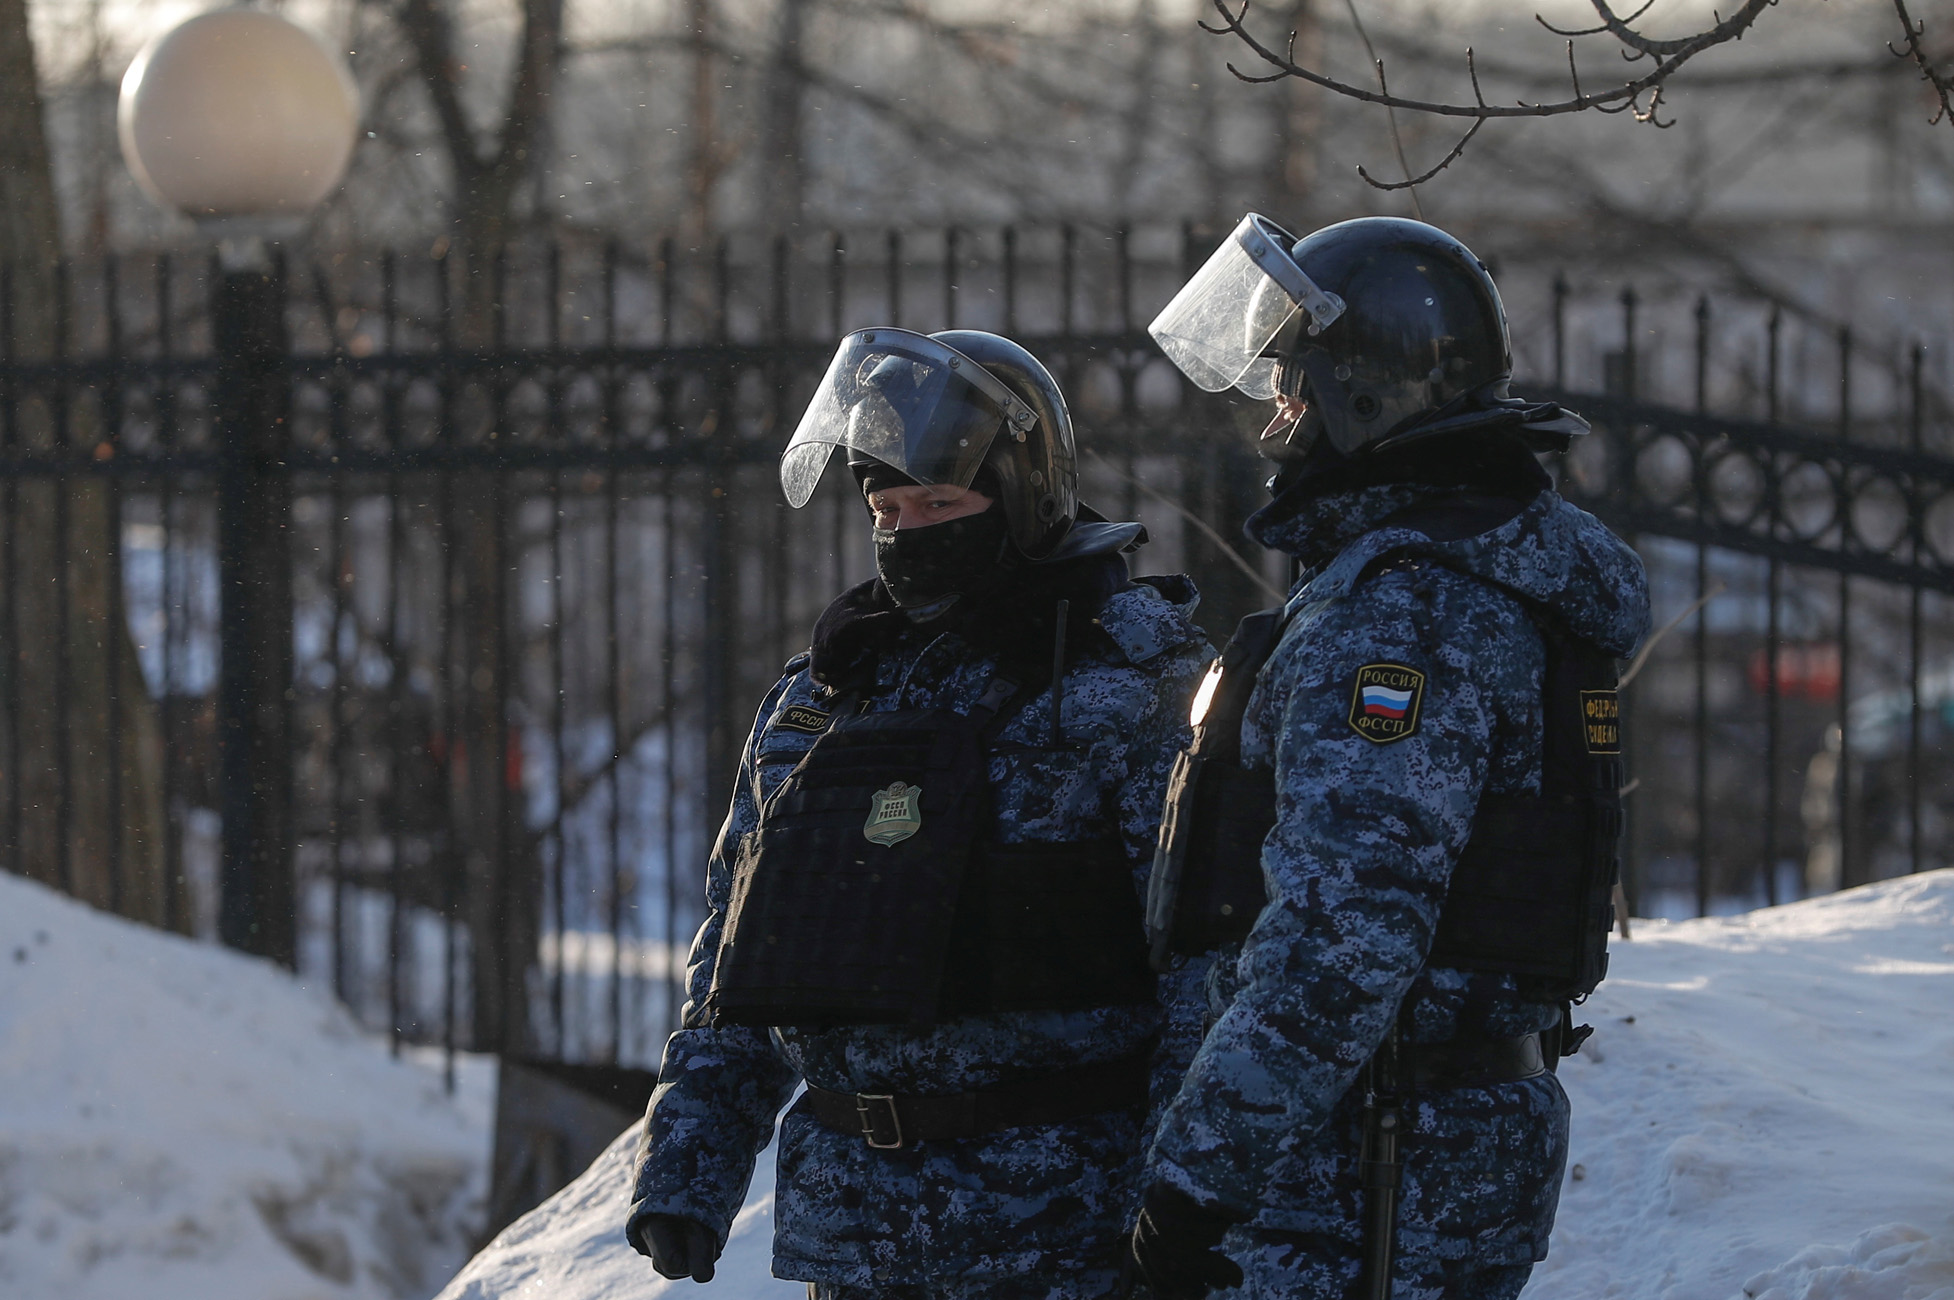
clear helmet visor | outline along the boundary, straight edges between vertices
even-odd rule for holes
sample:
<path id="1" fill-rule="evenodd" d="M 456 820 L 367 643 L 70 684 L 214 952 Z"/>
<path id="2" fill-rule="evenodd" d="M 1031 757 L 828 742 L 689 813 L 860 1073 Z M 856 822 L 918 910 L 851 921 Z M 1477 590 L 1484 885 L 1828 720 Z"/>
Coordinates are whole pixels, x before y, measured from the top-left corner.
<path id="1" fill-rule="evenodd" d="M 1001 430 L 1021 439 L 1036 420 L 1029 408 L 988 372 L 958 351 L 925 335 L 892 327 L 858 331 L 844 338 L 781 459 L 781 483 L 789 504 L 798 509 L 810 499 L 833 452 L 838 447 L 881 461 L 922 484 L 968 487 Z"/>
<path id="2" fill-rule="evenodd" d="M 1149 331 L 1169 359 L 1197 386 L 1213 393 L 1236 387 L 1253 398 L 1272 398 L 1276 391 L 1275 359 L 1270 345 L 1284 326 L 1300 312 L 1308 313 L 1312 335 L 1331 324 L 1345 309 L 1342 300 L 1316 286 L 1288 255 L 1292 239 L 1269 219 L 1250 213 L 1149 325 Z"/>

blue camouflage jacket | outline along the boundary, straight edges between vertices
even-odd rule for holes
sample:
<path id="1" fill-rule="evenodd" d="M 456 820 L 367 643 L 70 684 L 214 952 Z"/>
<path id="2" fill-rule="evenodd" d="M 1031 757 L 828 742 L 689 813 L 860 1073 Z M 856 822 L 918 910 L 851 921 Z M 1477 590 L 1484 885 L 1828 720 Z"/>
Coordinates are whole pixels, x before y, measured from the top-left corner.
<path id="1" fill-rule="evenodd" d="M 1159 1005 L 965 1016 L 930 1027 L 710 1028 L 698 1011 L 711 985 L 739 838 L 756 829 L 759 807 L 815 739 L 808 732 L 774 724 L 787 710 L 819 700 L 803 654 L 769 693 L 746 744 L 734 799 L 707 870 L 707 916 L 692 946 L 684 1026 L 668 1041 L 641 1148 L 630 1218 L 673 1213 L 703 1222 L 723 1245 L 760 1153 L 800 1080 L 837 1091 L 929 1095 L 959 1093 L 1050 1070 L 1120 1058 L 1143 1049 L 1163 1028 Z M 1110 1262 L 1129 1219 L 1143 1138 L 1140 1121 L 1126 1111 L 899 1150 L 871 1150 L 861 1137 L 829 1129 L 796 1107 L 782 1120 L 778 1147 L 773 1268 L 780 1277 L 858 1286 L 1045 1273 Z M 1185 578 L 1149 578 L 1114 593 L 1095 620 L 1105 633 L 1071 655 L 1063 684 L 1063 751 L 1050 747 L 1049 690 L 1025 705 L 995 740 L 990 765 L 999 841 L 1075 840 L 1117 833 L 1143 890 L 1168 773 L 1187 736 L 1187 699 L 1213 653 L 1190 617 L 1197 596 Z M 960 635 L 908 628 L 877 661 L 869 709 L 942 707 L 968 712 L 990 679 L 994 661 Z M 1155 1094 L 1164 1103 L 1194 1045 L 1184 1023 L 1179 1046 L 1162 1047 Z"/>
<path id="2" fill-rule="evenodd" d="M 1352 1084 L 1404 1005 L 1408 1042 L 1440 1042 L 1468 1032 L 1509 1037 L 1552 1026 L 1559 1009 L 1519 998 L 1511 978 L 1425 965 L 1448 882 L 1482 794 L 1538 791 L 1543 643 L 1515 591 L 1554 610 L 1572 631 L 1621 657 L 1646 633 L 1647 587 L 1639 557 L 1595 519 L 1546 490 L 1509 523 L 1476 537 L 1439 543 L 1408 527 L 1380 527 L 1391 515 L 1440 491 L 1393 484 L 1331 494 L 1260 530 L 1260 540 L 1296 555 L 1304 565 L 1281 640 L 1263 669 L 1243 724 L 1243 763 L 1275 769 L 1278 817 L 1261 856 L 1270 902 L 1238 951 L 1223 950 L 1209 976 L 1210 1028 L 1180 1091 L 1162 1116 L 1146 1174 L 1271 1230 L 1358 1237 L 1361 1221 L 1356 1170 L 1362 1102 Z M 1518 1264 L 1544 1257 L 1566 1146 L 1566 1097 L 1551 1075 L 1522 1083 L 1421 1094 L 1410 1115 L 1398 1234 L 1406 1254 Z M 1424 675 L 1412 735 L 1378 744 L 1354 727 L 1359 669 L 1372 664 L 1404 665 Z"/>

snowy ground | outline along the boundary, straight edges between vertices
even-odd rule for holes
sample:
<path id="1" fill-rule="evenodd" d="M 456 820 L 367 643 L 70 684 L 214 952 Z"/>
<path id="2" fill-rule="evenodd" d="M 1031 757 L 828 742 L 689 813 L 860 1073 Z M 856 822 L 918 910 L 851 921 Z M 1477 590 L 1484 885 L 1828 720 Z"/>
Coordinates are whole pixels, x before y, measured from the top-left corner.
<path id="1" fill-rule="evenodd" d="M 487 1062 L 463 1060 L 456 1097 L 445 1095 L 438 1062 L 390 1060 L 386 1044 L 359 1030 L 328 995 L 263 962 L 117 920 L 15 877 L 0 875 L 0 1298 L 33 1300 L 414 1300 L 430 1295 L 464 1262 L 483 1211 L 493 1081 Z"/>
<path id="2" fill-rule="evenodd" d="M 504 1231 L 441 1292 L 439 1300 L 673 1300 L 691 1293 L 701 1300 L 806 1300 L 806 1284 L 775 1279 L 770 1272 L 773 1187 L 773 1148 L 763 1152 L 744 1208 L 734 1224 L 726 1253 L 718 1263 L 715 1278 L 703 1291 L 691 1280 L 669 1281 L 658 1276 L 647 1261 L 625 1243 L 621 1234 L 638 1136 L 635 1127 L 621 1135 L 585 1174 L 547 1203 Z"/>
<path id="3" fill-rule="evenodd" d="M 1752 1296 L 1762 1300 L 1954 1300 L 1954 906 L 1954 871 L 1942 871 L 1734 917 L 1636 925 L 1633 942 L 1615 945 L 1610 976 L 1584 1011 L 1598 1033 L 1561 1073 L 1575 1106 L 1571 1163 L 1550 1257 L 1536 1272 L 1527 1300 Z"/>
<path id="4" fill-rule="evenodd" d="M 1536 1271 L 1525 1300 L 1954 1300 L 1954 871 L 1944 871 L 1737 917 L 1637 924 L 1633 942 L 1616 944 L 1612 976 L 1584 1011 L 1598 1034 L 1561 1072 L 1576 1109 L 1572 1161 L 1550 1259 Z M 501 1234 L 442 1294 L 441 1300 L 639 1300 L 692 1290 L 692 1282 L 663 1282 L 620 1239 L 635 1134 L 625 1133 L 579 1182 Z M 772 1158 L 765 1155 L 710 1300 L 791 1300 L 805 1289 L 768 1277 Z"/>

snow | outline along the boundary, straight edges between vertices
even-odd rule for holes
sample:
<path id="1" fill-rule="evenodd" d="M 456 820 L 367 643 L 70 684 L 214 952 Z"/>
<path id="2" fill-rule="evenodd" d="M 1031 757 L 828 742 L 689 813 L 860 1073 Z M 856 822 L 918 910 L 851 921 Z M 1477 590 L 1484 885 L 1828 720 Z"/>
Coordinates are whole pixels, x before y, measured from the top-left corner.
<path id="1" fill-rule="evenodd" d="M 1610 977 L 1583 1010 L 1597 1035 L 1561 1070 L 1575 1113 L 1571 1163 L 1549 1259 L 1536 1270 L 1526 1300 L 1751 1296 L 1761 1300 L 1954 1300 L 1954 883 L 1954 871 L 1938 871 L 1733 917 L 1635 924 L 1633 941 L 1615 944 Z"/>
<path id="2" fill-rule="evenodd" d="M 321 991 L 263 962 L 112 919 L 23 880 L 0 875 L 0 1297 L 124 1300 L 382 1300 L 430 1295 L 463 1260 L 482 1209 L 491 1099 L 490 1064 L 463 1057 L 457 1096 L 446 1095 L 436 1059 L 395 1059 Z M 1536 1270 L 1526 1300 L 1954 1300 L 1954 871 L 1941 871 L 1733 917 L 1636 924 L 1634 941 L 1616 944 L 1612 976 L 1582 1012 L 1598 1034 L 1561 1072 L 1576 1115 L 1570 1167 L 1550 1258 Z M 663 1281 L 620 1238 L 637 1135 L 627 1130 L 573 1186 L 507 1229 L 441 1290 L 441 1300 L 639 1300 L 690 1293 L 693 1283 Z M 717 1300 L 800 1300 L 803 1286 L 770 1278 L 772 1154 L 764 1155 L 711 1294 Z"/>
<path id="3" fill-rule="evenodd" d="M 1632 942 L 1616 942 L 1611 977 L 1583 1010 L 1598 1033 L 1561 1071 L 1575 1108 L 1571 1163 L 1550 1258 L 1536 1270 L 1526 1300 L 1954 1300 L 1954 921 L 1954 871 L 1940 871 L 1734 917 L 1636 924 Z M 621 1238 L 636 1132 L 627 1132 L 570 1188 L 506 1230 L 455 1279 L 439 1300 L 630 1300 L 688 1292 L 694 1283 L 661 1281 Z M 711 1300 L 799 1300 L 805 1288 L 768 1277 L 772 1192 L 771 1155 L 764 1156 L 711 1292 Z"/>
<path id="4" fill-rule="evenodd" d="M 770 1272 L 774 1178 L 772 1145 L 761 1155 L 744 1207 L 736 1219 L 709 1291 L 699 1291 L 690 1279 L 664 1280 L 624 1241 L 623 1232 L 639 1135 L 635 1125 L 619 1136 L 582 1176 L 548 1202 L 506 1229 L 441 1292 L 439 1300 L 654 1300 L 693 1294 L 704 1300 L 807 1300 L 806 1284 L 775 1279 Z"/>
<path id="5" fill-rule="evenodd" d="M 445 1093 L 438 1059 L 391 1059 L 386 1042 L 361 1031 L 325 990 L 309 987 L 268 963 L 112 918 L 19 878 L 0 874 L 0 1297 L 40 1300 L 384 1300 L 428 1297 L 466 1260 L 483 1213 L 492 1103 L 492 1064 L 463 1057 L 455 1097 Z"/>

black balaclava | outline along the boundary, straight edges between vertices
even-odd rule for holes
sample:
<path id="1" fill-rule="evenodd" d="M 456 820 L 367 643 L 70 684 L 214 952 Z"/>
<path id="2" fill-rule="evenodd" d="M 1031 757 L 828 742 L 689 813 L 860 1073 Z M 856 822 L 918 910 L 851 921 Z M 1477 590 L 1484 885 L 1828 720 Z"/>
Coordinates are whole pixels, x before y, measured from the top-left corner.
<path id="1" fill-rule="evenodd" d="M 984 652 L 996 654 L 1002 671 L 1020 681 L 1037 680 L 1051 668 L 1058 600 L 1069 602 L 1066 644 L 1074 655 L 1105 634 L 1094 621 L 1108 598 L 1129 584 L 1127 565 L 1118 552 L 1096 551 L 1058 562 L 1032 563 L 1011 545 L 1001 505 L 994 504 L 987 512 L 920 528 L 875 531 L 879 577 L 843 592 L 817 620 L 811 643 L 811 673 L 824 688 L 839 689 L 872 674 L 876 655 L 905 632 L 926 624 L 929 631 L 959 635 Z M 881 488 L 910 484 L 914 481 L 877 461 L 851 465 L 865 495 Z M 970 486 L 996 500 L 999 486 L 984 468 Z M 1084 506 L 1081 510 L 1096 522 L 1099 517 Z"/>
<path id="2" fill-rule="evenodd" d="M 994 477 L 985 468 L 972 480 L 972 489 L 992 498 L 992 505 L 982 513 L 923 527 L 873 530 L 877 572 L 895 603 L 913 615 L 928 616 L 943 612 L 955 600 L 983 596 L 1002 584 L 1016 567 L 1017 553 L 1011 544 L 1008 525 Z M 876 490 L 915 482 L 880 464 L 865 468 L 859 475 L 864 498 Z"/>

